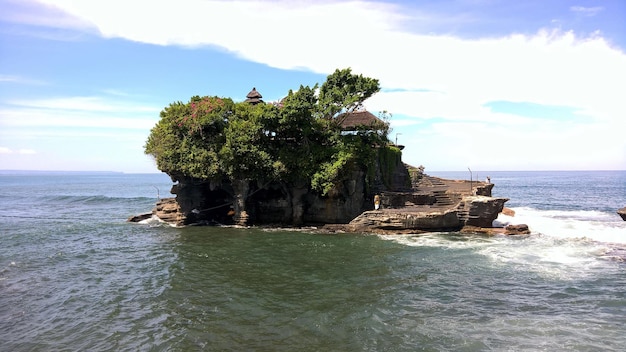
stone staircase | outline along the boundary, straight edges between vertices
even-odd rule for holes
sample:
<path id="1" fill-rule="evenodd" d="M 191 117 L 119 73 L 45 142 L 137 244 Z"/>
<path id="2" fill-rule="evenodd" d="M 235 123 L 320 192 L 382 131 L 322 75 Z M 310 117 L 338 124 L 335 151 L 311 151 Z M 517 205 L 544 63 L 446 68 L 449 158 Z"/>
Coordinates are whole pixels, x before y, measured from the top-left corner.
<path id="1" fill-rule="evenodd" d="M 433 206 L 438 207 L 450 207 L 457 204 L 460 199 L 456 196 L 453 198 L 447 191 L 448 188 L 444 182 L 437 178 L 432 176 L 424 175 L 419 185 L 419 189 L 429 188 L 436 200 Z"/>

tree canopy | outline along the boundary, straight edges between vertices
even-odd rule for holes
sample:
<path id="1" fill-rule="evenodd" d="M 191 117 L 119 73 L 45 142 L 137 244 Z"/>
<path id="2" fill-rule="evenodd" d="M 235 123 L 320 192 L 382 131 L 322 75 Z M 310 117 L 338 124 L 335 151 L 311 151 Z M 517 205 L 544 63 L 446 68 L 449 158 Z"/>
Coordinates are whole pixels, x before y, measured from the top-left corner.
<path id="1" fill-rule="evenodd" d="M 215 96 L 192 97 L 188 103 L 173 102 L 160 113 L 161 120 L 153 127 L 145 145 L 145 153 L 154 157 L 158 168 L 176 179 L 187 177 L 209 180 L 276 180 L 289 182 L 306 180 L 316 191 L 326 195 L 341 178 L 356 167 L 371 169 L 375 160 L 373 145 L 384 146 L 387 142 L 387 127 L 373 132 L 365 128 L 350 136 L 343 135 L 336 117 L 341 113 L 352 112 L 380 89 L 378 80 L 353 74 L 349 68 L 334 71 L 321 86 L 300 86 L 297 91 L 289 91 L 285 98 L 276 103 L 249 104 Z"/>

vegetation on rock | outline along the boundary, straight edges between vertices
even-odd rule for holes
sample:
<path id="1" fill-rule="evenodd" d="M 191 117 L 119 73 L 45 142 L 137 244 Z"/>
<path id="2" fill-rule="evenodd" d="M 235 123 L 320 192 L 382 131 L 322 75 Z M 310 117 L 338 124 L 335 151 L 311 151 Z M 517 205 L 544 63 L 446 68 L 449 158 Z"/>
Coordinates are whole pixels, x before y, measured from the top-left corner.
<path id="1" fill-rule="evenodd" d="M 390 149 L 380 155 L 385 158 L 395 158 L 400 151 L 388 144 L 388 123 L 377 129 L 360 128 L 351 135 L 343 135 L 338 115 L 361 108 L 362 102 L 380 90 L 378 80 L 354 74 L 348 68 L 332 73 L 321 86 L 302 86 L 296 91 L 289 91 L 286 97 L 278 103 L 264 104 L 235 103 L 231 98 L 193 96 L 188 103 L 173 102 L 160 113 L 161 119 L 152 130 L 145 145 L 145 153 L 154 157 L 158 168 L 176 180 L 185 177 L 207 180 L 236 182 L 248 180 L 267 181 L 275 180 L 287 183 L 306 181 L 312 189 L 324 195 L 328 194 L 339 182 L 357 168 L 371 175 L 377 161 L 377 149 Z"/>

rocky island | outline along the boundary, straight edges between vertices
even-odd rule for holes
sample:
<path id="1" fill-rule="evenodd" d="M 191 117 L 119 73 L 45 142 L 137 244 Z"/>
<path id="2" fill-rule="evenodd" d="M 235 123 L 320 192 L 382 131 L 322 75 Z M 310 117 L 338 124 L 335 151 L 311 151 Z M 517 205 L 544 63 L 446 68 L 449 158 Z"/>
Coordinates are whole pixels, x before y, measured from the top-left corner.
<path id="1" fill-rule="evenodd" d="M 154 157 L 160 170 L 167 173 L 175 183 L 171 190 L 175 198 L 160 199 L 152 213 L 128 219 L 133 222 L 152 215 L 175 226 L 222 224 L 272 226 L 317 226 L 329 231 L 404 233 L 430 231 L 471 231 L 486 232 L 503 208 L 508 199 L 491 197 L 492 184 L 474 181 L 447 180 L 425 175 L 424 168 L 407 165 L 402 160 L 402 147 L 391 142 L 387 137 L 389 131 L 388 114 L 382 112 L 378 117 L 363 108 L 362 102 L 379 90 L 378 80 L 353 74 L 350 69 L 335 70 L 320 87 L 301 87 L 278 102 L 266 103 L 254 87 L 244 102 L 234 103 L 231 98 L 208 97 L 192 97 L 188 103 L 175 102 L 161 112 L 161 120 L 152 130 L 145 147 L 146 153 Z M 525 233 L 518 228 L 508 233 Z"/>

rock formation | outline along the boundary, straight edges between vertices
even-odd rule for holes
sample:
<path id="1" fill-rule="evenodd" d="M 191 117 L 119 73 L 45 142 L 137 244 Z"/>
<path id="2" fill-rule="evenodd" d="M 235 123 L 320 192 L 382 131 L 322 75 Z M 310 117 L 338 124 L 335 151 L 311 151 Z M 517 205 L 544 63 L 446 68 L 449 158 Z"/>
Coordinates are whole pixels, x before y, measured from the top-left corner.
<path id="1" fill-rule="evenodd" d="M 507 225 L 505 228 L 505 233 L 509 235 L 516 235 L 529 234 L 530 232 L 529 227 L 525 224 L 519 224 L 515 225 Z"/>
<path id="2" fill-rule="evenodd" d="M 626 207 L 619 209 L 617 212 L 624 221 L 626 221 Z"/>
<path id="3" fill-rule="evenodd" d="M 175 198 L 166 198 L 158 201 L 154 209 L 153 210 L 152 214 L 156 216 L 163 221 L 171 224 L 180 226 L 184 224 L 185 216 L 181 213 L 180 208 Z"/>
<path id="4" fill-rule="evenodd" d="M 487 228 L 483 227 L 469 226 L 464 226 L 460 231 L 461 233 L 470 234 L 483 234 L 491 236 L 499 234 L 508 235 L 526 235 L 531 233 L 530 230 L 526 224 L 520 224 L 518 225 L 508 225 L 504 228 L 500 227 L 495 228 L 493 227 Z"/>
<path id="5" fill-rule="evenodd" d="M 377 211 L 366 211 L 349 223 L 345 229 L 356 232 L 400 232 L 398 233 L 433 231 L 457 231 L 466 226 L 471 226 L 481 228 L 490 228 L 508 199 L 483 196 L 468 196 L 462 198 L 457 204 L 436 206 L 430 205 L 410 205 L 405 207 L 392 209 L 385 209 Z"/>
<path id="6" fill-rule="evenodd" d="M 503 210 L 507 198 L 491 198 L 491 191 L 494 185 L 489 183 L 449 180 L 424 175 L 403 192 L 397 184 L 395 190 L 380 192 L 381 208 L 373 211 L 365 190 L 365 178 L 363 172 L 358 172 L 346 179 L 326 198 L 313 193 L 303 184 L 293 184 L 289 186 L 276 182 L 269 182 L 261 186 L 254 183 L 236 185 L 205 182 L 191 179 L 179 178 L 179 183 L 173 186 L 171 191 L 177 197 L 163 199 L 158 202 L 152 213 L 165 222 L 179 226 L 194 224 L 216 224 L 301 225 L 305 224 L 324 225 L 326 230 L 333 232 L 339 231 L 381 233 L 411 233 L 431 231 L 438 231 L 493 232 L 498 230 L 475 230 L 492 228 L 492 223 Z M 527 225 L 525 229 L 513 228 L 498 233 L 518 234 L 528 230 Z M 238 199 L 234 194 L 248 194 L 245 198 Z M 400 184 L 406 184 L 406 180 L 400 180 Z M 141 221 L 136 217 L 130 221 Z"/>
<path id="7" fill-rule="evenodd" d="M 131 222 L 140 222 L 151 218 L 155 216 L 164 222 L 177 226 L 181 226 L 185 224 L 185 215 L 180 210 L 179 204 L 177 203 L 176 198 L 165 198 L 159 200 L 151 212 L 129 217 L 126 221 Z"/>

